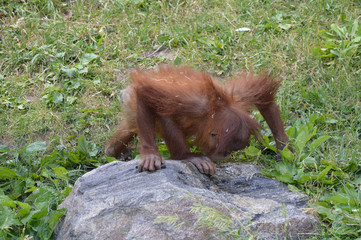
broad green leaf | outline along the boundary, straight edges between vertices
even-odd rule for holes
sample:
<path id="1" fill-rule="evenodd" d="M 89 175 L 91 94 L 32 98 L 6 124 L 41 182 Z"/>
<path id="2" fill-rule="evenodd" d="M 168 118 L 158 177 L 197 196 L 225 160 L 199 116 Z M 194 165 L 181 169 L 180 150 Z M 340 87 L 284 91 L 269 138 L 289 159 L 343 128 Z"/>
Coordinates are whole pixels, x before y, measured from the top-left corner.
<path id="1" fill-rule="evenodd" d="M 356 37 L 353 41 L 353 43 L 360 43 L 361 41 L 361 35 L 360 37 Z"/>
<path id="2" fill-rule="evenodd" d="M 279 176 L 277 176 L 277 179 L 283 182 L 288 183 L 290 184 L 296 182 L 293 180 L 293 176 L 289 173 L 285 173 L 287 174 L 283 174 Z"/>
<path id="3" fill-rule="evenodd" d="M 335 56 L 336 56 L 340 57 L 341 55 L 339 51 L 339 49 L 337 49 L 337 52 L 335 49 L 331 49 L 330 52 L 331 53 Z"/>
<path id="4" fill-rule="evenodd" d="M 65 54 L 65 52 L 60 52 L 62 53 L 58 53 L 54 56 L 57 58 L 64 58 Z"/>
<path id="5" fill-rule="evenodd" d="M 69 105 L 73 105 L 71 104 L 75 103 L 78 98 L 73 96 L 68 96 L 66 99 L 66 100 Z"/>
<path id="6" fill-rule="evenodd" d="M 314 112 L 310 118 L 309 117 L 308 124 L 311 129 L 313 127 L 315 122 L 318 118 L 318 117 Z"/>
<path id="7" fill-rule="evenodd" d="M 361 177 L 359 177 L 354 180 L 352 182 L 357 185 L 361 185 Z M 361 194 L 361 191 L 360 192 Z M 360 200 L 361 202 L 361 199 Z"/>
<path id="8" fill-rule="evenodd" d="M 0 204 L 6 206 L 14 208 L 16 208 L 16 204 L 14 200 L 13 200 L 9 197 L 6 195 L 0 195 Z"/>
<path id="9" fill-rule="evenodd" d="M 72 190 L 72 187 L 68 186 L 62 191 L 62 194 L 66 195 L 64 196 L 67 197 L 69 195 Z"/>
<path id="10" fill-rule="evenodd" d="M 45 157 L 41 160 L 41 166 L 43 167 L 53 163 L 57 161 L 56 160 L 60 157 L 58 156 L 58 152 L 59 151 L 55 150 L 53 152 Z"/>
<path id="11" fill-rule="evenodd" d="M 331 220 L 334 220 L 335 219 L 337 215 L 333 213 L 332 209 L 331 208 L 323 207 L 317 207 L 317 211 L 320 215 L 324 215 L 325 216 Z"/>
<path id="12" fill-rule="evenodd" d="M 293 163 L 285 162 L 279 162 L 275 167 L 277 171 L 278 171 L 282 174 L 285 174 L 290 173 L 292 176 L 295 172 L 295 165 L 294 167 Z"/>
<path id="13" fill-rule="evenodd" d="M 246 155 L 251 157 L 255 157 L 259 155 L 261 151 L 257 148 L 253 146 L 249 146 L 251 147 L 246 148 L 244 151 Z"/>
<path id="14" fill-rule="evenodd" d="M 294 185 L 289 184 L 288 187 L 289 190 L 293 192 L 296 192 L 297 193 L 302 191 Z"/>
<path id="15" fill-rule="evenodd" d="M 339 203 L 348 204 L 350 200 L 349 198 L 350 197 L 345 194 L 339 193 L 338 193 L 336 194 L 332 197 L 332 200 L 337 203 Z"/>
<path id="16" fill-rule="evenodd" d="M 297 149 L 298 154 L 300 154 L 303 150 L 307 141 L 307 134 L 306 130 L 302 130 L 304 131 L 300 131 L 297 137 L 296 136 L 295 145 Z"/>
<path id="17" fill-rule="evenodd" d="M 52 174 L 48 168 L 46 168 L 41 171 L 41 176 L 45 177 L 46 178 L 51 178 Z"/>
<path id="18" fill-rule="evenodd" d="M 12 192 L 12 194 L 17 196 L 18 195 L 22 195 L 25 189 L 26 182 L 22 179 L 19 179 L 15 181 L 14 186 Z"/>
<path id="19" fill-rule="evenodd" d="M 25 202 L 34 203 L 35 206 L 40 209 L 45 208 L 43 209 L 48 209 L 50 203 L 51 204 L 50 200 L 53 198 L 53 195 L 51 191 L 46 187 L 42 187 L 37 190 L 36 190 L 27 198 L 26 198 Z M 51 190 L 53 190 L 52 188 Z"/>
<path id="20" fill-rule="evenodd" d="M 318 33 L 319 36 L 325 40 L 330 41 L 334 40 L 335 38 L 336 40 L 336 36 L 330 33 L 323 29 L 324 30 L 320 30 Z"/>
<path id="21" fill-rule="evenodd" d="M 311 143 L 309 147 L 311 151 L 313 151 L 318 148 L 321 144 L 331 138 L 329 137 L 331 136 L 324 135 L 326 136 L 322 136 L 318 138 Z"/>
<path id="22" fill-rule="evenodd" d="M 356 198 L 358 194 L 358 190 L 356 190 L 354 185 L 353 184 L 349 184 L 347 183 L 342 190 L 344 192 L 348 195 L 353 198 Z"/>
<path id="23" fill-rule="evenodd" d="M 266 145 L 270 144 L 269 143 L 269 137 L 265 135 L 262 136 Z"/>
<path id="24" fill-rule="evenodd" d="M 317 175 L 317 179 L 320 180 L 323 178 L 324 178 L 325 175 L 331 170 L 333 166 L 331 165 L 328 166 Z"/>
<path id="25" fill-rule="evenodd" d="M 308 135 L 307 140 L 307 142 L 315 135 L 317 131 L 317 127 L 315 127 L 312 132 Z"/>
<path id="26" fill-rule="evenodd" d="M 177 56 L 174 60 L 173 63 L 175 65 L 180 65 L 182 62 L 182 58 L 181 58 Z"/>
<path id="27" fill-rule="evenodd" d="M 276 177 L 280 175 L 279 172 L 275 171 L 272 171 L 266 168 L 262 169 L 257 173 L 259 173 L 267 177 L 274 178 L 278 178 Z"/>
<path id="28" fill-rule="evenodd" d="M 106 161 L 109 163 L 115 161 L 117 161 L 117 159 L 113 157 L 105 156 Z"/>
<path id="29" fill-rule="evenodd" d="M 319 57 L 321 57 L 324 53 L 324 51 L 319 47 L 311 47 L 311 50 L 314 56 Z"/>
<path id="30" fill-rule="evenodd" d="M 70 161 L 76 164 L 79 164 L 81 161 L 82 160 L 80 156 L 79 155 L 79 154 L 68 152 L 63 153 L 68 157 Z"/>
<path id="31" fill-rule="evenodd" d="M 301 184 L 303 184 L 309 181 L 312 181 L 313 180 L 311 176 L 309 175 L 311 174 L 306 173 L 308 174 L 304 174 L 297 179 L 297 182 Z"/>
<path id="32" fill-rule="evenodd" d="M 21 225 L 21 222 L 18 220 L 13 211 L 10 207 L 0 205 L 0 230 L 7 230 L 12 227 L 17 225 Z"/>
<path id="33" fill-rule="evenodd" d="M 24 224 L 28 222 L 32 219 L 40 219 L 47 215 L 48 214 L 48 210 L 45 206 L 44 208 L 36 210 L 29 211 L 31 212 L 20 220 Z"/>
<path id="34" fill-rule="evenodd" d="M 11 169 L 4 167 L 0 167 L 0 178 L 8 179 L 13 178 L 17 176 L 15 171 Z"/>
<path id="35" fill-rule="evenodd" d="M 287 135 L 291 138 L 296 138 L 297 130 L 294 126 L 289 128 L 286 130 Z"/>
<path id="36" fill-rule="evenodd" d="M 7 201 L 1 201 L 0 199 L 0 204 L 4 206 L 7 206 L 15 209 L 16 207 L 16 203 L 15 202 L 17 201 L 12 200 L 9 198 L 11 200 Z"/>
<path id="37" fill-rule="evenodd" d="M 337 167 L 335 162 L 324 160 L 326 159 L 323 159 L 319 162 L 323 165 L 329 165 L 336 168 Z"/>
<path id="38" fill-rule="evenodd" d="M 342 50 L 342 55 L 345 56 L 352 56 L 357 52 L 358 46 L 357 44 L 353 44 L 348 47 Z"/>
<path id="39" fill-rule="evenodd" d="M 309 157 L 309 156 L 305 158 L 304 157 L 303 161 L 302 161 L 305 166 L 309 168 L 314 167 L 315 167 L 316 161 L 313 157 Z"/>
<path id="40" fill-rule="evenodd" d="M 68 171 L 63 167 L 57 167 L 53 168 L 54 171 L 56 176 L 60 178 L 60 179 L 67 180 L 68 180 Z"/>
<path id="41" fill-rule="evenodd" d="M 335 24 L 331 24 L 330 28 L 342 39 L 344 39 L 346 36 L 346 29 L 344 28 L 342 28 Z"/>
<path id="42" fill-rule="evenodd" d="M 54 92 L 53 98 L 53 102 L 54 104 L 58 104 L 62 103 L 64 98 L 62 93 L 60 93 L 56 92 L 55 94 Z"/>
<path id="43" fill-rule="evenodd" d="M 31 186 L 30 188 L 25 191 L 25 193 L 33 192 L 34 191 L 38 189 L 39 188 L 35 186 Z"/>
<path id="44" fill-rule="evenodd" d="M 99 57 L 99 56 L 93 53 L 85 53 L 80 59 L 81 64 L 85 66 L 89 64 L 90 62 Z"/>
<path id="45" fill-rule="evenodd" d="M 0 145 L 0 153 L 6 153 L 10 152 L 10 150 L 8 146 L 4 145 Z"/>
<path id="46" fill-rule="evenodd" d="M 286 147 L 282 150 L 279 150 L 279 151 L 284 159 L 290 162 L 292 162 L 294 159 L 294 155 L 292 151 Z"/>
<path id="47" fill-rule="evenodd" d="M 328 203 L 330 202 L 324 202 L 329 200 L 325 200 L 325 199 L 321 197 L 321 200 L 324 200 L 321 202 L 317 202 L 316 205 L 324 208 L 329 208 L 332 206 Z"/>
<path id="48" fill-rule="evenodd" d="M 284 30 L 288 30 L 293 26 L 290 24 L 280 24 L 278 25 L 279 27 L 280 28 Z"/>
<path id="49" fill-rule="evenodd" d="M 317 128 L 313 128 L 315 129 L 310 133 L 309 134 L 308 126 L 306 125 L 302 125 L 299 131 L 299 135 L 296 137 L 295 144 L 297 148 L 299 154 L 303 151 L 306 144 L 316 133 L 317 132 Z"/>
<path id="50" fill-rule="evenodd" d="M 17 203 L 20 208 L 17 213 L 16 215 L 19 216 L 24 216 L 29 214 L 31 209 L 31 206 L 27 203 L 25 203 L 17 201 Z"/>
<path id="51" fill-rule="evenodd" d="M 51 232 L 52 233 L 54 229 L 60 218 L 66 215 L 67 209 L 63 208 L 62 209 L 56 210 L 53 212 L 51 214 L 50 218 L 48 222 L 48 227 L 50 228 Z M 48 240 L 51 236 L 51 235 L 47 236 L 49 237 Z"/>
<path id="52" fill-rule="evenodd" d="M 71 78 L 79 71 L 75 68 L 67 68 L 63 67 L 61 70 L 69 77 Z"/>
<path id="53" fill-rule="evenodd" d="M 267 149 L 268 148 L 273 151 L 276 152 L 277 152 L 277 148 L 276 147 L 271 145 L 267 145 Z"/>
<path id="54" fill-rule="evenodd" d="M 84 136 L 82 134 L 80 137 L 79 135 L 78 142 L 78 150 L 87 157 L 89 158 L 90 157 L 89 148 L 88 144 Z"/>
<path id="55" fill-rule="evenodd" d="M 49 220 L 38 228 L 38 233 L 39 239 L 51 239 L 51 237 L 53 233 L 55 227 L 60 218 L 66 214 L 66 210 L 65 209 L 61 209 L 48 213 L 50 214 L 46 217 L 50 219 Z"/>
<path id="56" fill-rule="evenodd" d="M 78 72 L 78 73 L 83 74 L 84 73 L 88 73 L 88 68 L 87 67 L 83 67 L 79 69 Z"/>
<path id="57" fill-rule="evenodd" d="M 94 149 L 94 150 L 89 152 L 90 157 L 94 157 L 99 153 L 99 149 L 95 148 Z M 170 156 L 169 155 L 169 151 L 164 152 L 167 154 L 165 155 L 168 159 Z"/>
<path id="58" fill-rule="evenodd" d="M 37 141 L 39 142 L 35 142 L 31 144 L 26 147 L 26 153 L 33 153 L 43 151 L 45 151 L 47 147 L 45 142 L 43 142 Z"/>
<path id="59" fill-rule="evenodd" d="M 351 33 L 351 37 L 357 37 L 357 33 L 359 28 L 358 19 L 355 19 L 353 24 L 352 26 Z"/>
<path id="60" fill-rule="evenodd" d="M 264 146 L 275 152 L 277 152 L 277 150 L 275 146 L 270 145 L 270 141 L 268 137 L 269 136 L 263 135 L 264 142 L 263 143 Z"/>

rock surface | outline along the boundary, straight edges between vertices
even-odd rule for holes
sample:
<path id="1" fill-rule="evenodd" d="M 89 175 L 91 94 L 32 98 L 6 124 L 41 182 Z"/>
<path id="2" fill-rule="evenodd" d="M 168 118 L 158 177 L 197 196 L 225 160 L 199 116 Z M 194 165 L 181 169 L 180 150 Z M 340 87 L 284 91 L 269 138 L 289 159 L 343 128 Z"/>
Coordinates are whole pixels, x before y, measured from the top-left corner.
<path id="1" fill-rule="evenodd" d="M 77 180 L 71 193 L 59 207 L 68 209 L 67 216 L 59 222 L 55 232 L 55 239 L 60 240 L 81 239 L 155 239 L 159 240 L 180 239 L 224 239 L 214 223 L 214 229 L 201 227 L 201 217 L 211 215 L 216 210 L 226 216 L 231 216 L 232 222 L 230 230 L 242 228 L 242 234 L 247 239 L 250 235 L 257 239 L 299 239 L 311 237 L 313 233 L 317 231 L 317 220 L 301 211 L 306 207 L 306 195 L 289 191 L 286 185 L 275 180 L 262 177 L 257 173 L 260 169 L 254 165 L 230 163 L 219 166 L 217 174 L 211 177 L 200 174 L 192 164 L 179 161 L 166 161 L 166 168 L 155 172 L 144 172 L 138 173 L 136 169 L 138 162 L 135 160 L 127 162 L 113 162 L 102 166 L 86 174 Z M 155 219 L 160 216 L 168 216 L 179 217 L 177 224 L 184 222 L 180 229 L 165 222 L 156 222 Z M 203 211 L 207 210 L 206 206 L 213 208 L 208 213 L 192 212 L 201 204 Z"/>

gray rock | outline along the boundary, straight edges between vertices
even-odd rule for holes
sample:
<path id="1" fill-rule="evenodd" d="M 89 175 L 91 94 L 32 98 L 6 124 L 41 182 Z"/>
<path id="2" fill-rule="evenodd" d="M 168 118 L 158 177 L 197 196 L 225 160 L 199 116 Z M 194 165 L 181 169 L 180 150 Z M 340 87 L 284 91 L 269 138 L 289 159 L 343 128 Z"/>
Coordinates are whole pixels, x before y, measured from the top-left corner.
<path id="1" fill-rule="evenodd" d="M 211 177 L 199 173 L 197 169 L 190 163 L 178 161 L 166 161 L 166 168 L 155 172 L 137 172 L 136 167 L 138 162 L 135 160 L 127 162 L 113 162 L 102 166 L 86 174 L 77 180 L 71 193 L 59 207 L 68 209 L 67 216 L 59 222 L 55 232 L 55 240 L 83 239 L 155 239 L 159 240 L 180 239 L 225 239 L 222 234 L 227 234 L 242 228 L 241 235 L 247 239 L 251 237 L 255 239 L 300 239 L 312 236 L 317 230 L 317 220 L 302 211 L 306 206 L 307 197 L 300 193 L 290 192 L 286 185 L 275 180 L 262 177 L 257 172 L 261 169 L 253 165 L 230 163 L 219 166 L 217 174 Z M 169 224 L 165 221 L 161 222 L 155 221 L 158 216 L 168 216 L 179 217 L 179 221 L 173 225 Z M 207 227 L 202 227 L 206 219 L 218 219 Z M 175 225 L 183 223 L 179 230 Z"/>

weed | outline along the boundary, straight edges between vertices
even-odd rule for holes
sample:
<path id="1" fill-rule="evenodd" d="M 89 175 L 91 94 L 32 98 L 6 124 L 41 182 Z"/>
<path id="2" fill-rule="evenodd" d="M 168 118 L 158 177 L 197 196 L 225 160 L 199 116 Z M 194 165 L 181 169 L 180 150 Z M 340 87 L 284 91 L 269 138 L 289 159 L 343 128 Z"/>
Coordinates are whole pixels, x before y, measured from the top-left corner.
<path id="1" fill-rule="evenodd" d="M 82 135 L 78 139 L 78 146 L 75 150 L 67 149 L 62 146 L 48 154 L 45 153 L 48 147 L 44 142 L 35 142 L 18 151 L 12 151 L 4 145 L 0 145 L 0 158 L 2 165 L 0 168 L 0 183 L 1 187 L 0 196 L 0 209 L 2 213 L 0 219 L 0 235 L 2 239 L 11 239 L 17 236 L 32 236 L 38 239 L 50 239 L 54 229 L 59 219 L 66 214 L 66 209 L 57 209 L 57 207 L 71 191 L 72 185 L 79 176 L 87 169 L 96 167 L 99 163 L 105 160 L 95 158 L 100 152 L 98 146 L 89 144 Z"/>
<path id="2" fill-rule="evenodd" d="M 361 45 L 361 26 L 359 26 L 359 20 L 355 19 L 352 24 L 348 23 L 341 27 L 336 24 L 331 24 L 329 31 L 325 30 L 320 30 L 318 33 L 319 35 L 324 41 L 321 47 L 312 48 L 316 56 L 322 59 L 333 58 L 338 58 L 339 60 L 343 60 L 354 57 L 356 54 L 360 53 L 359 48 Z M 334 60 L 327 63 L 330 64 L 334 64 Z"/>

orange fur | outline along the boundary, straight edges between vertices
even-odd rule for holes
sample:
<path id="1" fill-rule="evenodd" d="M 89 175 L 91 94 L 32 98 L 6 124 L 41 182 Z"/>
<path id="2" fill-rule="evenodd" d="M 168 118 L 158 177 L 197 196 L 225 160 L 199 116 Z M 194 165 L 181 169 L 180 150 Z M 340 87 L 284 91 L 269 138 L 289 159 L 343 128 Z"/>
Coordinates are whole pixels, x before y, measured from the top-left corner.
<path id="1" fill-rule="evenodd" d="M 261 125 L 251 118 L 249 112 L 253 107 L 257 107 L 268 123 L 276 139 L 277 146 L 280 150 L 288 140 L 284 130 L 278 109 L 274 102 L 274 97 L 280 85 L 280 81 L 275 80 L 265 73 L 256 76 L 252 73 L 248 74 L 242 73 L 223 84 L 213 79 L 210 75 L 184 67 L 163 66 L 159 66 L 159 71 L 145 71 L 138 69 L 129 75 L 133 82 L 123 91 L 123 99 L 126 116 L 125 121 L 108 143 L 106 154 L 117 157 L 124 151 L 130 135 L 139 134 L 141 143 L 140 147 L 141 161 L 139 167 L 140 171 L 145 170 L 153 171 L 160 168 L 161 163 L 165 162 L 158 153 L 155 138 L 156 131 L 164 138 L 173 159 L 188 160 L 194 163 L 200 171 L 209 174 L 215 174 L 215 165 L 208 159 L 192 153 L 187 149 L 186 138 L 195 137 L 195 143 L 209 158 L 216 160 L 225 158 L 233 151 L 241 149 L 247 146 L 251 134 L 256 135 Z M 124 131 L 129 131 L 129 135 L 124 136 Z"/>

